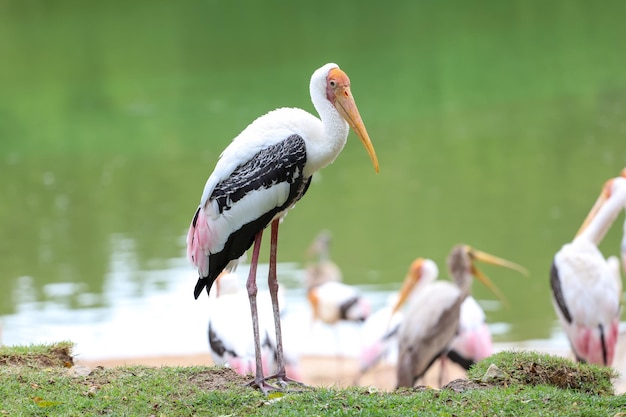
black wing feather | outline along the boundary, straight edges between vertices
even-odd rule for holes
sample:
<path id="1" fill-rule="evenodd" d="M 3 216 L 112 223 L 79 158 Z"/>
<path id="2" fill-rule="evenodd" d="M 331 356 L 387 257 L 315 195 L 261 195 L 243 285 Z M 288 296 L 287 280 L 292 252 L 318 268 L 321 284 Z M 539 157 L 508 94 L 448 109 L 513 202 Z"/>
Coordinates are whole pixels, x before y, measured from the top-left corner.
<path id="1" fill-rule="evenodd" d="M 268 189 L 280 183 L 290 183 L 290 189 L 288 198 L 282 205 L 278 206 L 245 224 L 238 230 L 231 233 L 221 251 L 209 255 L 209 274 L 205 277 L 200 277 L 194 290 L 194 295 L 196 299 L 206 286 L 207 294 L 214 281 L 230 261 L 237 259 L 247 250 L 251 247 L 257 233 L 267 227 L 276 214 L 287 209 L 297 202 L 307 192 L 311 177 L 304 177 L 303 172 L 307 160 L 306 145 L 302 137 L 294 134 L 282 141 L 261 150 L 254 157 L 237 167 L 230 176 L 217 184 L 210 198 L 217 202 L 220 213 L 229 210 L 250 192 L 261 189 Z"/>
<path id="2" fill-rule="evenodd" d="M 553 294 L 555 300 L 559 308 L 567 322 L 570 323 L 572 322 L 572 318 L 564 298 L 562 290 L 561 282 L 558 270 L 554 261 L 553 262 L 551 267 L 550 276 L 550 281 Z"/>

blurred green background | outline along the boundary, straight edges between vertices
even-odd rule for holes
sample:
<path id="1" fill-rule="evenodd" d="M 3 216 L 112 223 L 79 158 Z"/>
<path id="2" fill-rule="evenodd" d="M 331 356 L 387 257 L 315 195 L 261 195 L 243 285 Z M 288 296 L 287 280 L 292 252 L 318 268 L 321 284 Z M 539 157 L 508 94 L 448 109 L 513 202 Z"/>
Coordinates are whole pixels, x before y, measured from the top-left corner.
<path id="1" fill-rule="evenodd" d="M 302 2 L 256 1 L 156 1 L 0 0 L 0 316 L 16 312 L 17 278 L 32 276 L 34 300 L 44 300 L 46 283 L 84 283 L 82 291 L 101 294 L 120 236 L 134 255 L 136 270 L 158 270 L 184 254 L 184 237 L 204 185 L 222 149 L 253 119 L 276 107 L 295 106 L 314 112 L 307 89 L 311 72 L 327 62 L 337 62 L 351 77 L 352 89 L 378 155 L 382 172 L 376 176 L 365 151 L 353 135 L 337 161 L 318 175 L 304 200 L 289 214 L 281 229 L 280 261 L 305 263 L 305 249 L 320 229 L 329 229 L 333 235 L 332 257 L 342 268 L 348 284 L 399 283 L 415 256 L 432 257 L 445 274 L 444 258 L 455 243 L 463 242 L 527 266 L 532 274 L 527 278 L 491 268 L 484 269 L 509 298 L 511 307 L 489 312 L 488 320 L 512 324 L 505 340 L 549 337 L 556 318 L 550 302 L 548 278 L 552 255 L 574 235 L 605 181 L 626 166 L 626 24 L 626 1 L 461 0 L 376 2 L 359 0 Z M 619 253 L 622 217 L 601 245 L 606 255 Z M 483 286 L 473 286 L 478 299 L 494 298 Z M 70 297 L 68 309 L 84 306 Z M 195 281 L 189 283 L 190 300 Z"/>

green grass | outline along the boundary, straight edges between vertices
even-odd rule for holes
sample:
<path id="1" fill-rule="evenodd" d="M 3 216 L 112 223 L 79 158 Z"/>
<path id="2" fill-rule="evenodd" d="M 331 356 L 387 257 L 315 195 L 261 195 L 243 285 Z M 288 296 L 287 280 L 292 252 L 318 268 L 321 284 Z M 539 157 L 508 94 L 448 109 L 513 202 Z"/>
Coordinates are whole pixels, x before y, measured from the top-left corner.
<path id="1" fill-rule="evenodd" d="M 228 369 L 213 367 L 173 367 L 153 368 L 137 366 L 93 369 L 86 375 L 69 366 L 63 355 L 71 345 L 63 343 L 58 345 L 1 348 L 0 353 L 0 415 L 21 416 L 61 415 L 66 416 L 104 415 L 117 416 L 222 416 L 269 415 L 292 416 L 340 416 L 355 415 L 378 416 L 396 415 L 491 416 L 543 415 L 550 416 L 617 416 L 626 410 L 626 396 L 612 394 L 611 381 L 616 375 L 612 370 L 573 363 L 567 360 L 537 353 L 505 352 L 490 357 L 471 370 L 470 381 L 459 382 L 441 390 L 436 390 L 424 387 L 385 392 L 369 388 L 312 388 L 266 396 L 245 386 L 246 379 Z M 500 368 L 503 376 L 489 382 L 480 382 L 491 363 Z M 555 375 L 564 375 L 568 381 L 576 381 L 571 385 L 556 383 Z M 36 360 L 39 355 L 46 360 Z"/>

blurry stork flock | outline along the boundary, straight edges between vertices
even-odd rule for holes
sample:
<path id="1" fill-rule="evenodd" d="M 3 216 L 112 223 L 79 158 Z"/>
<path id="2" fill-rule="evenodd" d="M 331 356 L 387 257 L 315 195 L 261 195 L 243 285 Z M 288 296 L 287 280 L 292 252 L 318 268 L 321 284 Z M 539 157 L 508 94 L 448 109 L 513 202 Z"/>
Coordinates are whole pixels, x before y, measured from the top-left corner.
<path id="1" fill-rule="evenodd" d="M 205 186 L 187 236 L 188 257 L 197 268 L 199 277 L 193 293 L 197 299 L 206 288 L 209 299 L 208 343 L 215 363 L 228 366 L 242 374 L 254 374 L 249 385 L 264 392 L 301 384 L 303 376 L 299 366 L 299 353 L 283 346 L 280 307 L 285 302 L 277 277 L 278 226 L 287 212 L 305 195 L 314 173 L 333 162 L 345 145 L 351 127 L 365 147 L 377 173 L 379 168 L 377 157 L 352 95 L 349 77 L 335 64 L 326 64 L 313 73 L 310 83 L 310 96 L 319 118 L 298 108 L 280 108 L 258 118 L 241 132 L 222 153 Z M 355 375 L 355 385 L 367 373 L 375 372 L 381 360 L 396 367 L 396 386 L 413 387 L 437 360 L 442 364 L 438 384 L 443 383 L 446 362 L 453 361 L 465 369 L 493 352 L 491 337 L 482 308 L 471 295 L 472 278 L 477 278 L 504 301 L 504 295 L 474 264 L 479 260 L 527 273 L 523 267 L 463 244 L 454 247 L 448 257 L 447 268 L 452 281 L 438 280 L 439 269 L 431 259 L 418 258 L 410 263 L 408 273 L 398 293 L 380 310 L 371 313 L 370 304 L 355 287 L 343 284 L 341 270 L 329 257 L 330 234 L 324 231 L 309 248 L 309 255 L 316 260 L 307 266 L 304 282 L 312 320 L 331 326 L 343 321 L 361 322 L 359 368 Z M 564 245 L 556 254 L 549 274 L 554 306 L 577 360 L 611 367 L 617 341 L 622 287 L 619 261 L 615 258 L 606 259 L 597 247 L 622 209 L 626 208 L 626 168 L 620 176 L 607 181 L 600 195 L 572 242 Z M 257 289 L 256 275 L 263 230 L 271 224 L 268 294 Z M 234 271 L 240 259 L 253 246 L 245 292 Z M 626 269 L 626 222 L 621 250 L 622 266 Z"/>

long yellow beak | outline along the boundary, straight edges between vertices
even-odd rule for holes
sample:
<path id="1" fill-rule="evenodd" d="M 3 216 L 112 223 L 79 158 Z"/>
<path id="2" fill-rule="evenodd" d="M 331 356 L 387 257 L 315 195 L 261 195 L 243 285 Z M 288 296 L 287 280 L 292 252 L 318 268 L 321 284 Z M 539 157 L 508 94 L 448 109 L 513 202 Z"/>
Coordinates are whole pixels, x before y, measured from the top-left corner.
<path id="1" fill-rule="evenodd" d="M 593 206 L 580 227 L 576 234 L 577 238 L 588 226 L 602 206 L 610 197 L 614 179 L 612 178 L 606 181 L 600 194 Z M 620 177 L 626 178 L 626 167 L 620 173 Z"/>
<path id="2" fill-rule="evenodd" d="M 517 264 L 484 252 L 474 249 L 467 245 L 466 249 L 471 259 L 480 261 L 494 265 L 499 266 L 518 271 L 527 277 L 528 271 L 523 267 Z M 476 267 L 472 261 L 472 274 L 477 278 L 499 298 L 504 303 L 508 306 L 508 301 L 504 295 L 492 281 Z"/>
<path id="3" fill-rule="evenodd" d="M 602 206 L 610 197 L 614 179 L 612 178 L 606 181 L 600 194 L 593 206 L 580 227 L 576 234 L 577 238 L 588 226 Z M 626 167 L 621 171 L 620 176 L 626 178 Z"/>
<path id="4" fill-rule="evenodd" d="M 577 237 L 586 229 L 602 206 L 605 202 L 609 199 L 612 180 L 608 180 L 603 187 L 602 191 L 593 206 L 575 235 Z"/>
<path id="5" fill-rule="evenodd" d="M 365 147 L 373 164 L 376 173 L 379 173 L 379 165 L 375 151 L 359 112 L 351 92 L 349 85 L 337 85 L 335 92 L 335 107 L 344 119 L 355 132 Z"/>
<path id="6" fill-rule="evenodd" d="M 392 310 L 392 315 L 402 308 L 407 299 L 415 286 L 420 281 L 422 274 L 422 266 L 424 262 L 424 258 L 416 258 L 411 265 L 409 272 L 405 278 L 403 284 L 399 293 L 398 299 Z"/>
<path id="7" fill-rule="evenodd" d="M 314 322 L 319 319 L 319 299 L 315 289 L 310 289 L 307 295 L 307 298 L 310 304 L 312 311 L 312 316 L 313 322 Z"/>

